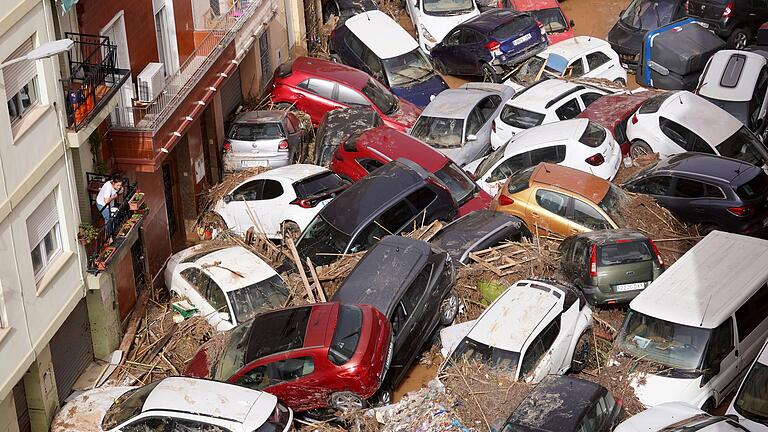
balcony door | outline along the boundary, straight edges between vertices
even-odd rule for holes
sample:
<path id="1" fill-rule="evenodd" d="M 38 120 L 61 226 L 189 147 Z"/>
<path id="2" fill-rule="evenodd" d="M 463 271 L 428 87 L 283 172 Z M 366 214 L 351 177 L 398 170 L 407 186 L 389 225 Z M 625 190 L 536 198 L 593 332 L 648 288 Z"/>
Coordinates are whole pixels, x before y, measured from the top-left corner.
<path id="1" fill-rule="evenodd" d="M 101 30 L 100 34 L 109 38 L 110 44 L 116 46 L 116 67 L 120 69 L 125 69 L 130 71 L 130 60 L 125 27 L 124 14 L 121 10 L 110 22 L 110 23 Z M 121 88 L 117 108 L 110 114 L 112 124 L 129 126 L 133 124 L 132 100 L 134 96 L 134 88 L 131 74 L 129 73 L 128 78 Z"/>
<path id="2" fill-rule="evenodd" d="M 153 7 L 158 55 L 158 61 L 164 65 L 164 71 L 166 78 L 177 72 L 179 68 L 179 57 L 172 0 L 153 0 Z"/>

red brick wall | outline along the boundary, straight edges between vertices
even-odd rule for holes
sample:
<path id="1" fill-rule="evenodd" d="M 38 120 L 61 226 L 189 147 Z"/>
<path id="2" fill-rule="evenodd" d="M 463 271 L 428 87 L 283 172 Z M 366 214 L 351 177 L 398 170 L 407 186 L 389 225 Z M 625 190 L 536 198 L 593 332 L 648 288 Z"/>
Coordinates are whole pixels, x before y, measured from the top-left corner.
<path id="1" fill-rule="evenodd" d="M 192 0 L 173 0 L 176 30 L 179 55 L 179 65 L 183 64 L 195 49 L 195 36 L 192 4 Z"/>
<path id="2" fill-rule="evenodd" d="M 160 272 L 165 261 L 171 253 L 171 244 L 168 230 L 167 217 L 162 179 L 162 170 L 158 169 L 156 172 L 150 173 L 136 172 L 135 176 L 139 187 L 145 193 L 145 201 L 149 207 L 150 211 L 142 227 L 144 244 L 150 277 L 154 277 Z"/>

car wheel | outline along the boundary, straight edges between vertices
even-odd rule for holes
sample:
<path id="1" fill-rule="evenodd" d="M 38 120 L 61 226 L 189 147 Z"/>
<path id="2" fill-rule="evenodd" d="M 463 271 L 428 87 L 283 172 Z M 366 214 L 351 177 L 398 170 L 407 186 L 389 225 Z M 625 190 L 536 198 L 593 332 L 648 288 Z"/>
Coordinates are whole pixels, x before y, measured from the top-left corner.
<path id="1" fill-rule="evenodd" d="M 747 46 L 751 39 L 751 35 L 748 29 L 744 28 L 738 28 L 733 30 L 727 41 L 729 47 L 736 49 L 743 49 Z"/>
<path id="2" fill-rule="evenodd" d="M 435 70 L 440 74 L 442 75 L 446 75 L 448 73 L 444 64 L 441 60 L 433 58 L 433 62 Z"/>
<path id="3" fill-rule="evenodd" d="M 581 372 L 587 364 L 591 350 L 593 338 L 593 333 L 591 329 L 588 329 L 580 335 L 575 346 L 572 358 L 571 366 L 571 370 L 576 373 Z"/>
<path id="4" fill-rule="evenodd" d="M 392 403 L 392 391 L 388 389 L 381 388 L 376 394 L 373 399 L 374 404 L 378 406 L 383 406 L 388 405 Z"/>
<path id="5" fill-rule="evenodd" d="M 486 63 L 482 68 L 482 72 L 483 82 L 495 83 L 498 81 L 498 77 L 494 68 L 490 65 Z"/>
<path id="6" fill-rule="evenodd" d="M 292 221 L 284 221 L 281 225 L 281 236 L 283 240 L 283 243 L 286 243 L 287 238 L 289 238 L 295 242 L 297 241 L 301 234 L 301 230 L 299 226 L 296 222 Z"/>
<path id="7" fill-rule="evenodd" d="M 701 410 L 706 412 L 709 413 L 715 409 L 716 408 L 715 404 L 715 400 L 711 397 L 710 398 L 706 400 L 706 402 L 702 405 Z"/>
<path id="8" fill-rule="evenodd" d="M 275 110 L 290 111 L 295 111 L 297 110 L 294 104 L 289 103 L 285 102 L 278 102 L 273 105 L 273 109 Z"/>
<path id="9" fill-rule="evenodd" d="M 623 78 L 616 78 L 613 82 L 622 86 L 626 86 L 626 80 Z"/>
<path id="10" fill-rule="evenodd" d="M 637 157 L 653 153 L 653 151 L 649 145 L 645 142 L 641 140 L 637 140 L 632 143 L 630 150 L 630 156 L 633 158 L 637 158 Z"/>
<path id="11" fill-rule="evenodd" d="M 345 413 L 353 410 L 361 409 L 364 407 L 364 403 L 362 399 L 354 393 L 345 391 L 346 392 L 341 392 L 333 393 L 330 398 L 330 406 Z"/>
<path id="12" fill-rule="evenodd" d="M 459 299 L 455 292 L 452 291 L 447 298 L 442 301 L 440 309 L 440 324 L 444 326 L 451 325 L 454 320 L 455 319 L 459 309 Z"/>

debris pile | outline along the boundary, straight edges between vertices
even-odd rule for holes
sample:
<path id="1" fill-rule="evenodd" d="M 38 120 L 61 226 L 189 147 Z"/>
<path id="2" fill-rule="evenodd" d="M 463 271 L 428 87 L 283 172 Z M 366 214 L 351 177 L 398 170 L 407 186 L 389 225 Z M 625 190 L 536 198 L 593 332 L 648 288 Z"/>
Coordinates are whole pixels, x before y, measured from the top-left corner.
<path id="1" fill-rule="evenodd" d="M 614 184 L 619 185 L 623 184 L 644 169 L 656 163 L 660 160 L 658 153 L 653 153 L 632 158 L 632 165 L 626 168 L 622 163 L 613 181 Z"/>

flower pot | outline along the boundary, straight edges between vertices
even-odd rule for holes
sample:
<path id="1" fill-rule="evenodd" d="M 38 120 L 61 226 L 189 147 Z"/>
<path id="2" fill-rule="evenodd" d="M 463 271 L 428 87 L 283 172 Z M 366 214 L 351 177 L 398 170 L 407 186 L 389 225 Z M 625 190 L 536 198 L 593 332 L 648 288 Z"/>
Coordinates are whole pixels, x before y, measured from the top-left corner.
<path id="1" fill-rule="evenodd" d="M 95 261 L 96 266 L 100 270 L 106 270 L 107 265 L 114 254 L 116 250 L 116 246 L 108 246 L 103 249 L 99 256 Z"/>
<path id="2" fill-rule="evenodd" d="M 142 192 L 138 192 L 133 195 L 129 201 L 129 207 L 131 211 L 138 211 L 144 202 L 144 200 L 145 194 Z"/>

